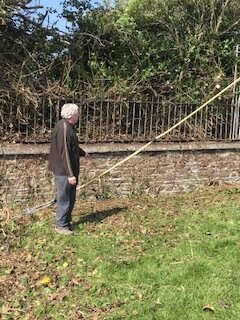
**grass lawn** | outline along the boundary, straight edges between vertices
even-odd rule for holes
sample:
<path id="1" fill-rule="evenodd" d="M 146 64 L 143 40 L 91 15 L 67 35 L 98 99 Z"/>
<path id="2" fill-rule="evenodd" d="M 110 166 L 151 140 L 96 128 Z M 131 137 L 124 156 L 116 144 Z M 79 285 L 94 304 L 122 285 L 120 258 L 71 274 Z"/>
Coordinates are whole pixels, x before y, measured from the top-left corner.
<path id="1" fill-rule="evenodd" d="M 240 319 L 240 245 L 239 241 L 240 229 L 240 194 L 237 188 L 222 189 L 214 187 L 187 194 L 155 198 L 110 199 L 77 203 L 74 213 L 76 236 L 62 236 L 54 232 L 54 210 L 50 209 L 37 213 L 33 217 L 15 216 L 12 209 L 7 220 L 6 210 L 2 211 L 0 231 L 0 319 L 88 319 L 95 320 L 106 319 L 117 320 L 124 319 L 135 320 L 193 320 L 208 319 L 235 320 Z"/>

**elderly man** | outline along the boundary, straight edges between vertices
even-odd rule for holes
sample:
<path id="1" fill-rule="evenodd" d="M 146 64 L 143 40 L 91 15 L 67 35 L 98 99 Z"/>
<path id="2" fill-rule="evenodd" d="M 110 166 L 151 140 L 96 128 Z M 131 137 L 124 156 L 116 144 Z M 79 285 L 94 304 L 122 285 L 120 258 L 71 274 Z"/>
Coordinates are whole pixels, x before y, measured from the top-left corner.
<path id="1" fill-rule="evenodd" d="M 56 232 L 65 235 L 69 235 L 73 234 L 71 227 L 72 211 L 75 203 L 76 193 L 76 189 L 78 182 L 79 171 L 80 167 L 79 162 L 79 157 L 84 156 L 89 158 L 89 155 L 79 147 L 78 139 L 74 130 L 74 125 L 78 122 L 79 116 L 79 109 L 76 104 L 68 103 L 63 105 L 61 112 L 62 119 L 56 124 L 53 130 L 50 148 L 49 161 L 49 170 L 52 171 L 55 177 L 57 196 L 56 227 L 55 228 Z"/>

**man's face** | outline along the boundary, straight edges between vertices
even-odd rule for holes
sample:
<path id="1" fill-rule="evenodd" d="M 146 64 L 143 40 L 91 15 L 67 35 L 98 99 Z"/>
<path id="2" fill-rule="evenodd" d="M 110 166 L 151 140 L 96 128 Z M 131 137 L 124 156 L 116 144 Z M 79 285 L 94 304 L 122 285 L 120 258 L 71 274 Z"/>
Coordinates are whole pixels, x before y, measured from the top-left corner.
<path id="1" fill-rule="evenodd" d="M 76 115 L 75 113 L 72 117 L 72 119 L 71 123 L 74 125 L 78 122 L 79 116 L 78 112 Z"/>

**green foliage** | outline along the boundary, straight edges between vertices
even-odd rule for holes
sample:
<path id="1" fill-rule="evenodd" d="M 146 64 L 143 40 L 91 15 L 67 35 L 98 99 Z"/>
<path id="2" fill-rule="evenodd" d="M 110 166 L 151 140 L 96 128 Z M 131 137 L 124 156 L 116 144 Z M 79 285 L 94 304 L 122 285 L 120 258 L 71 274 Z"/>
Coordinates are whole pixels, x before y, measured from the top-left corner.
<path id="1" fill-rule="evenodd" d="M 180 1 L 176 0 L 164 1 L 157 1 L 133 0 L 131 1 L 118 1 L 115 7 L 111 8 L 98 7 L 82 6 L 86 1 L 76 3 L 74 12 L 69 19 L 73 24 L 73 36 L 70 48 L 71 58 L 75 64 L 72 76 L 79 79 L 87 79 L 98 86 L 102 86 L 102 90 L 109 88 L 115 89 L 118 93 L 124 92 L 127 87 L 130 92 L 150 93 L 155 92 L 176 99 L 183 99 L 185 95 L 193 101 L 197 101 L 212 94 L 216 84 L 221 80 L 232 76 L 232 69 L 234 61 L 233 51 L 237 40 L 237 31 L 239 27 L 238 15 L 240 7 L 236 1 L 207 0 L 203 1 Z M 205 83 L 214 83 L 205 87 Z M 70 17 L 70 12 L 65 16 Z M 81 10 L 78 9 L 81 3 Z"/>
<path id="2" fill-rule="evenodd" d="M 129 93 L 142 95 L 151 94 L 160 94 L 168 100 L 194 102 L 198 102 L 214 94 L 217 84 L 224 86 L 233 75 L 233 66 L 235 62 L 234 50 L 238 40 L 240 5 L 237 0 L 184 0 L 154 1 L 140 0 L 116 1 L 115 5 L 94 5 L 88 0 L 67 0 L 63 2 L 63 9 L 58 18 L 67 20 L 68 32 L 64 35 L 55 27 L 48 29 L 42 26 L 46 15 L 39 14 L 33 18 L 31 11 L 25 9 L 24 2 L 19 0 L 10 5 L 1 5 L 0 17 L 4 22 L 0 27 L 0 31 L 2 39 L 0 46 L 1 66 L 8 77 L 1 78 L 2 92 L 11 86 L 13 96 L 20 96 L 16 89 L 17 75 L 21 75 L 22 86 L 38 95 L 46 91 L 56 97 L 60 92 L 66 94 L 79 88 L 80 83 L 85 84 L 85 90 L 94 91 L 103 94 L 111 94 L 125 95 Z M 23 99 L 30 101 L 27 97 L 21 92 Z"/>

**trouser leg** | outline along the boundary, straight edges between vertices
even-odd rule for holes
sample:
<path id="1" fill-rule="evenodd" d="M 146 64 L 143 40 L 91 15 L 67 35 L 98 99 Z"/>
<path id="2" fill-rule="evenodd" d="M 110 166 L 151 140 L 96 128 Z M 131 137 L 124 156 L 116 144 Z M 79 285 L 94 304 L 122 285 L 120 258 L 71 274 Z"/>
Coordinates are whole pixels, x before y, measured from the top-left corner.
<path id="1" fill-rule="evenodd" d="M 74 185 L 69 184 L 67 176 L 55 176 L 56 185 L 57 197 L 57 201 L 56 222 L 56 227 L 59 228 L 65 228 L 69 227 L 69 224 L 71 220 L 72 211 L 74 206 L 76 194 L 76 186 Z"/>
<path id="2" fill-rule="evenodd" d="M 73 186 L 71 185 L 70 203 L 69 210 L 69 224 L 72 220 L 72 213 L 76 199 L 76 185 Z"/>

